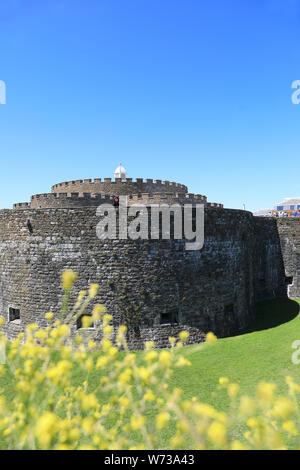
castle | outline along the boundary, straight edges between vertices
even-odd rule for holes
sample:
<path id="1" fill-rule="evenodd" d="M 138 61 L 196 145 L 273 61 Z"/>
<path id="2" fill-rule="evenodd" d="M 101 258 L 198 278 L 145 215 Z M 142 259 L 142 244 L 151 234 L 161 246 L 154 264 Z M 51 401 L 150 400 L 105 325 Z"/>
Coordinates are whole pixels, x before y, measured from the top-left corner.
<path id="1" fill-rule="evenodd" d="M 253 318 L 256 301 L 284 296 L 300 297 L 300 225 L 297 219 L 281 219 L 254 217 L 252 213 L 243 210 L 225 209 L 222 204 L 208 202 L 206 196 L 188 193 L 186 185 L 160 180 L 127 178 L 124 168 L 120 165 L 115 172 L 114 178 L 76 180 L 55 184 L 50 193 L 34 195 L 29 203 L 15 203 L 12 210 L 0 210 L 0 313 L 8 319 L 4 330 L 9 338 L 13 338 L 30 323 L 45 324 L 44 313 L 51 311 L 58 315 L 62 297 L 60 278 L 63 269 L 70 268 L 79 274 L 70 302 L 74 302 L 79 290 L 86 289 L 91 282 L 99 282 L 100 288 L 95 301 L 106 306 L 115 326 L 125 322 L 128 326 L 128 345 L 134 349 L 141 348 L 146 340 L 154 340 L 159 348 L 169 345 L 168 338 L 185 329 L 190 332 L 189 343 L 201 342 L 208 331 L 213 331 L 218 336 L 226 336 L 245 329 Z M 147 240 L 99 239 L 96 234 L 97 217 L 96 209 L 102 202 L 113 204 L 114 196 L 127 195 L 129 205 L 139 202 L 149 203 L 205 204 L 205 236 L 203 249 L 196 251 L 186 251 L 183 240 Z M 76 328 L 97 339 L 97 328 L 91 327 L 86 332 L 77 321 Z"/>

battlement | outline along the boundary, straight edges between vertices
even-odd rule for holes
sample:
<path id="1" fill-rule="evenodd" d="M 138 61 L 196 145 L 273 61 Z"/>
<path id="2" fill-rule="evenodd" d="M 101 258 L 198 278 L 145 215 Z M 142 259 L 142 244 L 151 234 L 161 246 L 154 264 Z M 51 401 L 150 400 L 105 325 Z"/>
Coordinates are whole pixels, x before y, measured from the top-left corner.
<path id="1" fill-rule="evenodd" d="M 30 203 L 26 202 L 21 202 L 23 203 L 17 203 L 13 205 L 13 209 L 16 210 L 20 210 L 29 209 L 30 207 Z"/>
<path id="2" fill-rule="evenodd" d="M 179 192 L 187 193 L 188 189 L 185 185 L 179 183 L 167 181 L 149 179 L 137 178 L 134 180 L 131 178 L 124 178 L 126 179 L 117 178 L 114 180 L 111 178 L 104 178 L 102 181 L 100 177 L 99 178 L 91 179 L 76 180 L 59 183 L 51 187 L 51 192 L 55 193 L 63 191 L 68 193 L 75 192 L 84 193 L 82 192 L 99 193 L 103 193 L 113 195 L 128 195 L 140 193 L 149 193 L 151 194 L 155 192 L 159 193 L 172 192 L 172 193 Z"/>
<path id="3" fill-rule="evenodd" d="M 209 207 L 222 208 L 224 207 L 223 204 L 218 203 L 208 202 L 207 205 Z"/>
<path id="4" fill-rule="evenodd" d="M 190 204 L 206 204 L 207 200 L 206 196 L 201 195 L 197 194 L 173 193 L 166 192 L 165 194 L 159 193 L 142 193 L 134 194 L 129 196 L 128 201 L 129 205 L 134 204 L 142 203 L 143 204 Z"/>
<path id="5" fill-rule="evenodd" d="M 113 204 L 113 196 L 109 195 L 102 194 L 96 193 L 86 193 L 72 192 L 70 193 L 63 192 L 59 193 L 53 193 L 37 194 L 32 196 L 31 199 L 30 207 L 34 209 L 43 208 L 55 208 L 64 207 L 68 208 L 72 207 L 95 206 L 105 203 Z"/>
<path id="6" fill-rule="evenodd" d="M 101 204 L 113 204 L 113 196 L 101 193 L 86 193 L 72 192 L 70 193 L 62 192 L 60 193 L 47 193 L 32 195 L 30 203 L 18 203 L 14 204 L 13 209 L 16 210 L 50 208 L 60 208 L 83 207 L 98 206 Z M 207 202 L 206 196 L 197 194 L 167 193 L 161 194 L 163 193 L 140 193 L 136 194 L 128 195 L 128 205 L 130 206 L 134 204 L 144 204 L 148 205 L 153 204 L 204 204 L 209 207 L 223 208 L 222 204 Z"/>
<path id="7" fill-rule="evenodd" d="M 77 192 L 60 192 L 56 193 L 47 193 L 32 195 L 30 203 L 18 203 L 14 204 L 13 209 L 16 210 L 50 208 L 62 208 L 83 207 L 98 206 L 102 204 L 113 204 L 114 196 L 109 194 L 84 192 L 83 193 Z M 128 205 L 139 204 L 144 204 L 148 205 L 153 204 L 204 204 L 209 207 L 223 208 L 222 204 L 207 202 L 207 197 L 199 194 L 186 193 L 178 193 L 167 192 L 163 193 L 142 193 L 132 194 L 128 196 Z"/>
<path id="8" fill-rule="evenodd" d="M 115 179 L 109 178 L 80 179 L 71 181 L 62 182 L 54 185 L 51 189 L 51 193 L 36 194 L 31 197 L 30 203 L 18 203 L 13 206 L 13 210 L 23 210 L 29 208 L 35 209 L 48 208 L 64 208 L 98 206 L 101 204 L 108 203 L 112 204 L 115 196 L 128 196 L 128 205 L 139 204 L 195 204 L 204 204 L 210 207 L 223 208 L 222 204 L 207 202 L 207 197 L 200 194 L 188 193 L 188 187 L 179 183 L 169 181 L 138 178 L 134 180 L 131 178 L 122 178 L 116 177 Z"/>

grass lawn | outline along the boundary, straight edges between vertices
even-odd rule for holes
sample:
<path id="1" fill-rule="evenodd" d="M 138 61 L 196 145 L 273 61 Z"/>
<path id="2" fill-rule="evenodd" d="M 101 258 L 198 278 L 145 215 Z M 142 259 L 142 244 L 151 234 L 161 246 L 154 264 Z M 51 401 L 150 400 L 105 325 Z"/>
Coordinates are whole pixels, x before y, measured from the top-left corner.
<path id="1" fill-rule="evenodd" d="M 212 404 L 219 409 L 225 409 L 228 402 L 225 392 L 215 394 L 216 387 L 219 377 L 224 376 L 239 384 L 243 393 L 253 395 L 257 384 L 261 381 L 269 381 L 277 384 L 278 391 L 282 392 L 287 389 L 283 378 L 287 375 L 291 375 L 300 382 L 300 366 L 294 365 L 290 359 L 294 350 L 291 346 L 294 340 L 300 339 L 300 321 L 299 308 L 300 300 L 284 299 L 261 302 L 257 306 L 256 319 L 247 331 L 237 336 L 220 339 L 214 346 L 202 345 L 189 346 L 184 349 L 184 355 L 192 362 L 192 367 L 180 369 L 173 379 L 173 383 L 182 388 L 189 397 L 198 396 L 202 401 Z"/>
<path id="2" fill-rule="evenodd" d="M 186 399 L 196 396 L 203 402 L 211 404 L 218 409 L 226 411 L 229 402 L 225 389 L 218 390 L 218 383 L 219 377 L 226 376 L 233 382 L 237 382 L 243 394 L 254 395 L 257 384 L 261 381 L 269 381 L 277 384 L 277 392 L 285 394 L 287 389 L 284 379 L 285 375 L 291 375 L 300 384 L 300 366 L 294 365 L 290 359 L 294 351 L 291 346 L 294 340 L 300 339 L 300 318 L 299 311 L 300 300 L 284 299 L 261 302 L 257 306 L 256 319 L 249 329 L 241 334 L 233 337 L 219 339 L 215 345 L 199 344 L 182 348 L 179 352 L 190 360 L 193 366 L 177 369 L 169 385 L 183 389 Z M 4 377 L 0 377 L 0 386 L 9 400 L 13 397 L 13 389 L 12 378 L 8 372 Z M 92 371 L 89 382 L 91 386 L 99 384 L 99 372 Z M 79 369 L 74 374 L 74 385 L 80 384 L 84 380 Z M 171 431 L 167 429 L 162 433 L 162 440 Z M 237 429 L 235 437 L 239 437 L 241 430 Z"/>

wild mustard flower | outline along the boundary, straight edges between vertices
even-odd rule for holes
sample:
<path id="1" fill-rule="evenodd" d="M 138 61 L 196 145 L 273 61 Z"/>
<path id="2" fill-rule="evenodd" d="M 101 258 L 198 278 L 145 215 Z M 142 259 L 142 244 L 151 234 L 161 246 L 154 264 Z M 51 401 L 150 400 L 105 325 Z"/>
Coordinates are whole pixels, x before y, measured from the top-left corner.
<path id="1" fill-rule="evenodd" d="M 48 448 L 53 438 L 57 432 L 59 428 L 59 418 L 53 413 L 46 410 L 38 420 L 35 427 L 35 435 L 42 448 Z"/>
<path id="2" fill-rule="evenodd" d="M 146 402 L 151 402 L 155 400 L 155 396 L 152 390 L 147 390 L 147 391 L 144 395 L 144 397 L 143 397 Z"/>
<path id="3" fill-rule="evenodd" d="M 92 371 L 94 367 L 94 363 L 92 358 L 88 358 L 85 362 L 84 366 L 85 368 L 88 372 Z"/>
<path id="4" fill-rule="evenodd" d="M 242 443 L 238 440 L 234 440 L 231 445 L 231 450 L 248 450 L 248 447 L 244 444 Z"/>
<path id="5" fill-rule="evenodd" d="M 81 318 L 82 328 L 88 328 L 92 326 L 93 322 L 93 321 L 92 317 L 88 315 L 85 315 Z"/>
<path id="6" fill-rule="evenodd" d="M 108 363 L 108 358 L 105 356 L 100 356 L 97 360 L 96 365 L 96 369 L 101 369 L 106 367 Z"/>
<path id="7" fill-rule="evenodd" d="M 49 321 L 53 319 L 54 315 L 53 312 L 49 312 L 45 314 L 45 319 Z"/>
<path id="8" fill-rule="evenodd" d="M 136 415 L 136 414 L 131 417 L 131 426 L 133 430 L 138 430 L 140 429 L 145 425 L 146 419 L 145 417 L 141 415 Z"/>
<path id="9" fill-rule="evenodd" d="M 189 335 L 189 332 L 187 331 L 183 331 L 178 334 L 180 335 L 178 335 L 181 341 L 184 342 L 188 339 Z"/>
<path id="10" fill-rule="evenodd" d="M 227 391 L 229 396 L 232 398 L 236 396 L 239 390 L 239 385 L 235 383 L 230 383 L 228 386 Z"/>
<path id="11" fill-rule="evenodd" d="M 164 411 L 164 412 L 159 413 L 156 418 L 156 425 L 157 429 L 161 429 L 165 427 L 168 422 L 170 418 L 170 414 L 168 412 Z"/>
<path id="12" fill-rule="evenodd" d="M 214 444 L 220 447 L 224 447 L 226 445 L 227 435 L 226 427 L 223 423 L 216 421 L 209 426 L 207 433 L 208 439 Z"/>
<path id="13" fill-rule="evenodd" d="M 215 344 L 217 340 L 217 337 L 213 334 L 215 333 L 209 332 L 206 335 L 206 343 L 210 344 L 211 345 Z"/>
<path id="14" fill-rule="evenodd" d="M 275 389 L 276 389 L 276 385 L 272 383 L 262 382 L 257 387 L 257 396 L 262 405 L 269 405 L 273 401 Z"/>
<path id="15" fill-rule="evenodd" d="M 295 410 L 296 409 L 295 404 L 292 400 L 285 397 L 280 397 L 275 400 L 274 405 L 271 411 L 272 416 L 279 417 L 285 419 L 287 419 Z"/>
<path id="16" fill-rule="evenodd" d="M 240 402 L 239 407 L 239 411 L 241 415 L 241 416 L 245 417 L 246 416 L 250 416 L 255 413 L 256 409 L 256 405 L 255 401 L 251 398 L 247 396 L 242 396 Z"/>
<path id="17" fill-rule="evenodd" d="M 62 285 L 65 290 L 70 290 L 72 287 L 78 276 L 73 270 L 69 269 L 62 272 Z"/>
<path id="18" fill-rule="evenodd" d="M 71 450 L 76 449 L 97 449 L 101 450 L 124 449 L 185 449 L 187 445 L 197 449 L 215 448 L 220 449 L 242 450 L 254 448 L 281 449 L 287 448 L 297 438 L 300 419 L 299 405 L 295 394 L 300 391 L 300 387 L 291 376 L 285 378 L 287 393 L 283 395 L 276 394 L 275 384 L 263 382 L 258 385 L 255 397 L 239 395 L 239 386 L 226 377 L 220 377 L 215 389 L 226 388 L 232 406 L 227 412 L 200 401 L 198 397 L 189 398 L 183 390 L 173 387 L 170 378 L 178 367 L 185 367 L 191 364 L 182 349 L 188 337 L 187 332 L 181 332 L 178 338 L 170 337 L 171 349 L 158 351 L 152 341 L 146 343 L 145 351 L 138 353 L 128 352 L 126 342 L 126 326 L 112 329 L 112 318 L 101 305 L 95 305 L 92 314 L 82 311 L 99 289 L 91 284 L 88 297 L 86 291 L 80 291 L 74 308 L 62 320 L 50 321 L 54 318 L 50 312 L 45 317 L 49 322 L 47 328 L 41 328 L 34 324 L 27 326 L 26 332 L 11 342 L 7 351 L 7 365 L 0 365 L 0 375 L 5 375 L 9 369 L 13 378 L 13 400 L 6 400 L 0 389 L 0 436 L 3 447 Z M 72 338 L 68 319 L 83 314 L 95 323 L 95 328 L 101 330 L 99 343 L 85 336 L 85 332 Z M 69 295 L 76 277 L 73 272 L 64 275 L 64 286 Z M 233 439 L 234 428 L 248 426 L 240 440 Z M 74 384 L 74 373 L 82 370 L 83 378 L 79 385 Z M 210 332 L 207 336 L 207 343 L 214 344 L 217 338 Z M 168 433 L 158 432 L 168 426 Z M 90 379 L 97 376 L 96 385 Z"/>
<path id="19" fill-rule="evenodd" d="M 193 364 L 190 361 L 183 356 L 179 356 L 177 361 L 175 363 L 175 367 L 183 367 L 190 366 Z"/>
<path id="20" fill-rule="evenodd" d="M 88 343 L 88 348 L 90 351 L 94 350 L 97 346 L 96 342 L 93 340 L 89 340 Z"/>
<path id="21" fill-rule="evenodd" d="M 171 362 L 171 355 L 169 351 L 161 351 L 159 355 L 159 363 L 163 365 L 164 366 L 170 366 Z"/>
<path id="22" fill-rule="evenodd" d="M 224 386 L 228 385 L 229 381 L 230 380 L 226 377 L 220 377 L 219 379 L 219 383 L 220 385 L 224 385 Z"/>
<path id="23" fill-rule="evenodd" d="M 154 348 L 155 344 L 154 341 L 146 341 L 145 344 L 145 348 L 146 350 L 150 350 L 150 349 Z"/>
<path id="24" fill-rule="evenodd" d="M 283 422 L 282 427 L 282 428 L 292 436 L 296 436 L 298 433 L 295 423 L 291 420 L 290 420 Z"/>
<path id="25" fill-rule="evenodd" d="M 151 350 L 145 355 L 145 359 L 147 362 L 151 362 L 155 360 L 158 356 L 158 352 L 153 350 Z"/>
<path id="26" fill-rule="evenodd" d="M 89 292 L 89 296 L 92 300 L 97 295 L 99 288 L 99 284 L 93 283 L 95 284 L 90 284 Z"/>
<path id="27" fill-rule="evenodd" d="M 93 320 L 95 321 L 100 320 L 102 313 L 103 315 L 106 311 L 106 310 L 105 306 L 98 304 L 97 303 L 94 307 L 92 314 Z"/>

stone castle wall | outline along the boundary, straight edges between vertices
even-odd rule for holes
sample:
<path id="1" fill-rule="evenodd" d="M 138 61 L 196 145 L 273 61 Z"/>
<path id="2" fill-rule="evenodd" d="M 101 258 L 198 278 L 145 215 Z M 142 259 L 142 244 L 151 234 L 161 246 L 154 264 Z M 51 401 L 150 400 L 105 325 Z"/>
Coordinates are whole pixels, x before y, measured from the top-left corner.
<path id="1" fill-rule="evenodd" d="M 255 300 L 258 301 L 285 296 L 287 292 L 287 288 L 285 280 L 285 272 L 279 233 L 278 234 L 277 220 L 273 218 L 257 217 L 253 217 L 254 235 L 253 244 L 254 242 L 254 282 Z"/>
<path id="2" fill-rule="evenodd" d="M 59 183 L 53 186 L 51 192 L 56 193 L 63 192 L 72 193 L 70 192 L 87 193 L 104 193 L 110 195 L 125 195 L 141 193 L 164 193 L 166 192 L 175 194 L 176 193 L 186 193 L 188 189 L 185 185 L 178 183 L 166 181 L 158 180 L 137 178 L 134 182 L 132 178 L 127 178 L 124 180 L 116 178 L 114 181 L 110 178 L 104 178 L 103 181 L 99 177 L 94 179 L 85 179 Z"/>
<path id="3" fill-rule="evenodd" d="M 168 346 L 168 337 L 183 329 L 190 330 L 190 342 L 200 342 L 207 331 L 213 331 L 219 336 L 224 336 L 246 328 L 253 317 L 255 300 L 285 295 L 285 277 L 276 222 L 271 219 L 254 218 L 250 212 L 209 207 L 205 208 L 205 244 L 201 251 L 185 251 L 185 240 L 99 240 L 96 235 L 96 227 L 99 220 L 93 207 L 30 209 L 23 205 L 22 210 L 0 211 L 0 313 L 7 318 L 9 308 L 20 309 L 21 320 L 8 323 L 7 334 L 11 338 L 27 324 L 33 322 L 44 324 L 44 313 L 51 311 L 58 315 L 62 294 L 60 283 L 61 272 L 68 267 L 79 273 L 71 303 L 80 289 L 87 289 L 89 282 L 99 282 L 100 288 L 96 301 L 105 305 L 113 317 L 115 325 L 126 322 L 130 325 L 128 336 L 131 348 L 141 348 L 145 340 L 154 339 L 159 347 Z M 179 324 L 161 324 L 164 318 L 175 315 Z M 30 220 L 31 232 L 26 224 Z"/>
<path id="4" fill-rule="evenodd" d="M 300 221 L 296 218 L 281 218 L 276 220 L 275 218 L 280 238 L 282 257 L 285 270 L 285 282 L 288 288 L 288 293 L 289 297 L 300 298 Z"/>
<path id="5" fill-rule="evenodd" d="M 97 178 L 93 180 L 88 179 L 59 183 L 52 187 L 51 193 L 38 194 L 31 196 L 31 203 L 23 202 L 14 204 L 13 210 L 57 208 L 95 207 L 105 203 L 113 203 L 114 196 L 127 196 L 128 200 L 128 205 L 137 204 L 203 204 L 207 206 L 222 208 L 223 204 L 208 202 L 205 195 L 188 193 L 188 188 L 184 185 L 177 183 L 166 181 L 138 178 L 134 181 L 130 178 L 122 179 L 116 178 L 113 182 L 111 178 L 104 178 L 104 182 Z"/>
<path id="6" fill-rule="evenodd" d="M 16 203 L 13 207 L 14 210 L 22 210 L 30 208 L 35 209 L 51 208 L 94 207 L 103 204 L 113 204 L 114 197 L 110 195 L 91 193 L 45 193 L 31 196 L 31 203 Z M 204 204 L 208 206 L 223 208 L 222 204 L 208 202 L 206 197 L 198 194 L 170 193 L 143 193 L 141 194 L 132 194 L 127 197 L 127 202 L 129 206 L 135 204 L 181 204 Z"/>

